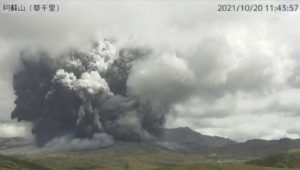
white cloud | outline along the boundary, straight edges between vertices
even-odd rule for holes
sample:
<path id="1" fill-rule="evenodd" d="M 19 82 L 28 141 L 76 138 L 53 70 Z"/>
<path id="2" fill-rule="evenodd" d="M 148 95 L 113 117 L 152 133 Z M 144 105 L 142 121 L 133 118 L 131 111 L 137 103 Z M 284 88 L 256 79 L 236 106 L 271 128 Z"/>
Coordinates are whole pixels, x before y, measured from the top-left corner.
<path id="1" fill-rule="evenodd" d="M 15 136 L 31 138 L 30 130 L 31 128 L 30 124 L 20 123 L 4 123 L 0 122 L 0 137 L 17 137 Z"/>

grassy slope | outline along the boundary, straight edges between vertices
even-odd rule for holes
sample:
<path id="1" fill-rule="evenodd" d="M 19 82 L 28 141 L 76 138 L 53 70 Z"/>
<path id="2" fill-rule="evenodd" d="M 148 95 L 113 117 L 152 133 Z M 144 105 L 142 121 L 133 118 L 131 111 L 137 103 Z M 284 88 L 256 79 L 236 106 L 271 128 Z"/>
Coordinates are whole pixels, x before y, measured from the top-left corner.
<path id="1" fill-rule="evenodd" d="M 188 154 L 178 153 L 155 145 L 132 143 L 120 143 L 113 147 L 112 147 L 95 150 L 85 151 L 73 151 L 55 152 L 36 154 L 26 158 L 30 160 L 42 164 L 55 170 L 66 170 L 87 169 L 94 170 L 98 169 L 113 170 L 155 170 L 153 169 L 162 170 L 189 170 L 187 169 L 204 170 L 275 170 L 277 168 L 266 168 L 257 166 L 234 163 L 218 163 L 203 157 L 204 156 L 193 154 Z"/>
<path id="2" fill-rule="evenodd" d="M 49 170 L 49 169 L 41 165 L 34 163 L 26 161 L 9 156 L 6 156 L 0 155 L 0 170 Z"/>
<path id="3" fill-rule="evenodd" d="M 234 163 L 221 163 L 213 162 L 215 163 L 210 162 L 212 163 L 202 163 L 193 165 L 183 166 L 174 167 L 164 168 L 154 169 L 157 170 L 282 170 L 284 169 L 276 168 L 266 167 L 249 165 Z M 287 170 L 289 169 L 285 169 L 283 170 Z"/>
<path id="4" fill-rule="evenodd" d="M 300 139 L 295 140 L 286 138 L 282 138 L 284 139 L 276 140 L 270 140 L 272 141 L 265 140 L 255 139 L 247 141 L 244 143 L 240 143 L 232 145 L 229 145 L 225 147 L 218 148 L 215 152 L 216 153 L 223 155 L 227 157 L 244 157 L 246 156 L 250 158 L 255 157 L 268 156 L 268 155 L 282 152 L 286 152 L 292 149 L 300 149 Z"/>
<path id="5" fill-rule="evenodd" d="M 249 164 L 266 166 L 275 167 L 281 167 L 296 168 L 300 168 L 300 151 L 292 151 L 290 152 L 274 154 L 270 155 L 260 159 L 253 160 L 248 162 Z"/>
<path id="6" fill-rule="evenodd" d="M 112 170 L 127 169 L 134 170 L 153 169 L 162 167 L 175 166 L 183 164 L 188 164 L 198 162 L 204 159 L 199 155 L 190 155 L 180 154 L 158 146 L 143 144 L 136 144 L 138 143 L 128 144 L 120 143 L 113 147 L 98 149 L 99 150 L 83 151 L 74 151 L 54 152 L 45 154 L 45 153 L 33 155 L 28 158 L 34 162 L 38 162 L 54 169 L 58 169 L 62 170 L 67 169 L 107 169 Z"/>

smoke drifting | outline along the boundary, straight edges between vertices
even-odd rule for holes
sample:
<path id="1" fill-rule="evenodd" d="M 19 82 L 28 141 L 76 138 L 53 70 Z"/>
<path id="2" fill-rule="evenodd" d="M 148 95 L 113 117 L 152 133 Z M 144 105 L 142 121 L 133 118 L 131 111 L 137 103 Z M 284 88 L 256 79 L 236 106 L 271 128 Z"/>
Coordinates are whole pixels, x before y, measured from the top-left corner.
<path id="1" fill-rule="evenodd" d="M 33 123 L 32 133 L 35 135 L 37 146 L 45 146 L 62 145 L 68 141 L 72 144 L 69 149 L 80 149 L 86 146 L 98 147 L 112 144 L 113 140 L 132 141 L 147 141 L 155 139 L 160 133 L 165 121 L 165 116 L 170 108 L 171 104 L 183 96 L 181 88 L 190 88 L 186 80 L 191 81 L 193 77 L 184 76 L 182 80 L 180 76 L 186 72 L 190 74 L 182 61 L 174 55 L 163 55 L 164 60 L 159 60 L 152 56 L 152 51 L 147 48 L 123 48 L 118 51 L 108 40 L 103 39 L 96 43 L 87 51 L 73 49 L 59 57 L 51 58 L 45 53 L 39 53 L 37 57 L 25 52 L 21 56 L 22 69 L 13 75 L 13 85 L 17 98 L 15 102 L 16 106 L 11 115 L 13 119 L 20 121 L 28 121 Z M 165 80 L 154 80 L 160 74 L 165 74 Z M 162 92 L 162 88 L 170 82 L 172 84 L 166 91 Z M 145 66 L 151 62 L 154 67 L 151 71 Z"/>

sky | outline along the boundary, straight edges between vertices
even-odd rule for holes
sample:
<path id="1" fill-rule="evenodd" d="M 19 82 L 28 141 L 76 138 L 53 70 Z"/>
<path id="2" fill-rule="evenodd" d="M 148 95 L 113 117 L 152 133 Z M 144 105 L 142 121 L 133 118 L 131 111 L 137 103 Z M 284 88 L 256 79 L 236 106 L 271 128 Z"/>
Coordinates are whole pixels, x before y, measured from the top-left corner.
<path id="1" fill-rule="evenodd" d="M 57 56 L 65 50 L 71 47 L 83 48 L 92 40 L 102 37 L 113 40 L 116 48 L 146 46 L 155 51 L 153 57 L 133 66 L 131 75 L 127 82 L 130 87 L 134 87 L 136 93 L 150 100 L 155 100 L 159 95 L 162 100 L 171 100 L 172 107 L 167 115 L 167 121 L 165 126 L 169 128 L 187 126 L 203 134 L 226 137 L 239 141 L 243 141 L 254 138 L 271 139 L 276 139 L 284 137 L 300 138 L 300 107 L 297 100 L 300 96 L 300 51 L 298 45 L 300 43 L 299 12 L 218 12 L 217 7 L 222 1 L 114 1 L 58 1 L 61 10 L 56 13 L 10 13 L 0 12 L 0 112 L 0 136 L 4 137 L 13 136 L 31 136 L 30 130 L 31 124 L 24 122 L 19 123 L 9 118 L 14 106 L 15 95 L 12 86 L 12 75 L 20 69 L 19 57 L 20 52 L 25 49 L 43 49 L 53 56 Z M 17 1 L 23 4 L 29 4 L 33 1 Z M 144 75 L 138 73 L 142 72 L 152 73 Z M 242 3 L 237 1 L 229 1 L 233 3 Z M 274 1 L 264 3 L 280 3 Z M 6 1 L 0 1 L 1 6 Z M 146 90 L 139 87 L 147 87 Z"/>

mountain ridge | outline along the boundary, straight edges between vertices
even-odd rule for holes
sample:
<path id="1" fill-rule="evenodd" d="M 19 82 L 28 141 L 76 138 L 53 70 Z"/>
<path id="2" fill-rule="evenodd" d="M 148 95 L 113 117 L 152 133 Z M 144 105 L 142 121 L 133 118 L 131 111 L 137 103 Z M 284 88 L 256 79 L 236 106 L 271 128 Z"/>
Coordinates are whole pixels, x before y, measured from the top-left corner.
<path id="1" fill-rule="evenodd" d="M 156 142 L 154 143 L 166 148 L 173 150 L 177 152 L 194 153 L 202 154 L 207 155 L 214 155 L 231 156 L 235 157 L 240 156 L 251 157 L 264 156 L 280 152 L 284 152 L 295 149 L 300 149 L 300 139 L 293 139 L 285 138 L 274 140 L 253 139 L 243 142 L 237 142 L 233 140 L 227 138 L 216 136 L 212 136 L 204 135 L 191 129 L 187 127 L 180 127 L 178 128 L 168 129 L 164 129 Z M 19 150 L 28 146 L 34 147 L 33 141 L 25 138 L 19 137 L 15 137 L 13 138 L 0 138 L 0 152 L 4 153 L 13 148 L 16 152 L 20 148 Z"/>

